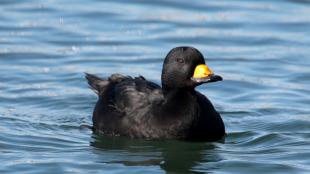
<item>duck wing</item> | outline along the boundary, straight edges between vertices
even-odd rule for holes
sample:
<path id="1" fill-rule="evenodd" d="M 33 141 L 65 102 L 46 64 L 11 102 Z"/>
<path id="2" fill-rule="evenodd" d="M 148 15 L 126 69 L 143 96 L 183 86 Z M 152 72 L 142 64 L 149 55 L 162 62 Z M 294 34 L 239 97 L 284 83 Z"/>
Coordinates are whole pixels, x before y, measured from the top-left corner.
<path id="1" fill-rule="evenodd" d="M 125 80 L 117 84 L 114 89 L 115 97 L 114 101 L 119 110 L 125 111 L 128 114 L 132 112 L 134 112 L 139 108 L 145 108 L 145 109 L 150 106 L 155 102 L 159 102 L 163 97 L 161 90 L 161 87 L 154 83 L 149 81 L 145 80 L 145 78 L 141 76 L 133 78 L 130 78 Z"/>

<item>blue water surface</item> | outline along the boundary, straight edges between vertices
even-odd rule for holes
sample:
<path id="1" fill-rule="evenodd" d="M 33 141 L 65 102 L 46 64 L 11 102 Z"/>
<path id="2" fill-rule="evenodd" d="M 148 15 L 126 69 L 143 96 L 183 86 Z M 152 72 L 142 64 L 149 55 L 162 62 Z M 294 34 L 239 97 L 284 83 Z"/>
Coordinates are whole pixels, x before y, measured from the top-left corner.
<path id="1" fill-rule="evenodd" d="M 310 0 L 268 0 L 252 1 L 248 0 L 194 1 L 161 1 L 81 0 L 0 0 L 0 174 L 19 173 L 27 174 L 70 173 L 197 173 L 234 174 L 263 173 L 310 173 Z M 94 134 L 89 127 L 92 126 L 91 116 L 97 97 L 88 87 L 83 72 L 93 73 L 106 77 L 116 72 L 134 76 L 140 75 L 159 84 L 163 58 L 172 47 L 186 45 L 197 47 L 205 55 L 207 64 L 218 74 L 223 75 L 224 81 L 200 86 L 198 90 L 209 97 L 225 121 L 227 135 L 224 142 L 205 143 L 170 140 L 133 140 L 121 137 L 111 138 Z"/>

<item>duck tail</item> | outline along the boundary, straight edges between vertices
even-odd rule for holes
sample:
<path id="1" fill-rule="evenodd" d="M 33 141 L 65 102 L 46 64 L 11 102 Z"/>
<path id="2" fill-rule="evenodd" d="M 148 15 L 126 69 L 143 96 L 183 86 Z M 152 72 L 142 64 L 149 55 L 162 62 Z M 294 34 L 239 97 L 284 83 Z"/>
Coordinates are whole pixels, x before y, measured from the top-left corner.
<path id="1" fill-rule="evenodd" d="M 86 78 L 91 89 L 98 95 L 103 94 L 101 93 L 105 90 L 109 83 L 109 80 L 102 79 L 94 75 L 87 73 L 85 73 L 85 78 Z"/>

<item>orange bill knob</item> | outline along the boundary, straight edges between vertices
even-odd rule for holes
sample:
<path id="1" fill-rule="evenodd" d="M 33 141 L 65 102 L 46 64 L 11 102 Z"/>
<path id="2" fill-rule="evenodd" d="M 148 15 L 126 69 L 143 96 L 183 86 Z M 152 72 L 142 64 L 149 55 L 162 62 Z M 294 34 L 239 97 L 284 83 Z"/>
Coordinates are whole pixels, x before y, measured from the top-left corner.
<path id="1" fill-rule="evenodd" d="M 195 67 L 193 78 L 206 78 L 213 74 L 213 71 L 208 67 L 204 64 L 199 64 L 201 65 L 196 66 L 196 69 Z"/>

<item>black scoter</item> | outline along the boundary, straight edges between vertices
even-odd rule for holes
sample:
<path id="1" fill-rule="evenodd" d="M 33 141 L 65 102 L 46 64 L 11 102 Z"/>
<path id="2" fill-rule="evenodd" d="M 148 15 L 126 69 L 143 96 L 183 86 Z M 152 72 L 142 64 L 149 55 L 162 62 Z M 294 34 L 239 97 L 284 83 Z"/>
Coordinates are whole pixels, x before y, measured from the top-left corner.
<path id="1" fill-rule="evenodd" d="M 125 136 L 133 138 L 158 139 L 179 139 L 193 141 L 214 141 L 222 139 L 225 134 L 225 127 L 221 117 L 207 97 L 195 90 L 196 86 L 206 83 L 220 81 L 222 77 L 213 73 L 206 65 L 203 55 L 196 49 L 192 47 L 175 47 L 167 55 L 163 64 L 161 79 L 162 86 L 147 80 L 142 76 L 132 78 L 132 77 L 119 74 L 113 74 L 106 79 L 103 79 L 91 74 L 86 73 L 86 77 L 90 86 L 97 94 L 99 98 L 94 109 L 93 116 L 93 127 L 94 131 L 107 135 L 116 136 Z"/>

